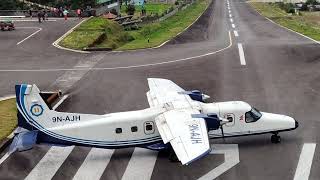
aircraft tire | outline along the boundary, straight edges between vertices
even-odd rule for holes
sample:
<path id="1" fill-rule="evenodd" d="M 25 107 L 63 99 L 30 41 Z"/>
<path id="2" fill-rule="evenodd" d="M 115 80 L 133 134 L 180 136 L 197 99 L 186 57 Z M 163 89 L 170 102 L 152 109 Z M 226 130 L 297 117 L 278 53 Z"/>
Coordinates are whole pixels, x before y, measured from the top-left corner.
<path id="1" fill-rule="evenodd" d="M 274 134 L 274 135 L 271 136 L 271 142 L 274 143 L 280 143 L 281 141 L 281 137 L 279 136 Z"/>

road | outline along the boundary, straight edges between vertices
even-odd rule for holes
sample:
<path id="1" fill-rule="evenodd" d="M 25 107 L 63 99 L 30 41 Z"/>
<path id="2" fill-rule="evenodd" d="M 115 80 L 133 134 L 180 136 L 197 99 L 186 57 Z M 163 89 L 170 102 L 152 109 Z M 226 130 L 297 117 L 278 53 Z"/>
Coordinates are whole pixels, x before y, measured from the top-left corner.
<path id="1" fill-rule="evenodd" d="M 274 24 L 259 15 L 244 0 L 229 0 L 230 13 L 227 0 L 214 0 L 202 17 L 186 31 L 159 49 L 119 52 L 80 54 L 57 49 L 51 46 L 52 42 L 77 23 L 77 21 L 65 22 L 59 21 L 41 25 L 43 30 L 20 45 L 14 45 L 34 30 L 18 30 L 8 38 L 5 44 L 0 43 L 0 95 L 13 94 L 13 85 L 20 82 L 35 83 L 43 90 L 62 89 L 71 96 L 57 110 L 101 114 L 112 112 L 141 109 L 149 106 L 145 94 L 148 90 L 146 78 L 151 77 L 169 78 L 187 90 L 199 89 L 211 96 L 213 101 L 243 100 L 263 111 L 286 114 L 292 116 L 299 121 L 300 125 L 296 131 L 281 133 L 282 140 L 281 144 L 271 144 L 269 135 L 229 138 L 225 140 L 211 140 L 215 144 L 238 144 L 240 157 L 240 162 L 217 178 L 225 180 L 240 179 L 294 179 L 302 148 L 305 143 L 319 143 L 319 107 L 320 80 L 319 67 L 320 53 L 318 44 Z M 52 148 L 40 144 L 32 150 L 13 154 L 0 165 L 1 178 L 8 179 L 39 178 L 43 177 L 55 179 L 84 179 L 89 176 L 93 179 L 131 179 L 135 177 L 139 179 L 196 179 L 219 166 L 224 160 L 223 155 L 211 155 L 184 167 L 173 163 L 169 163 L 165 155 L 138 149 L 100 150 L 81 147 L 68 148 Z M 320 164 L 319 148 L 315 148 L 309 179 L 318 179 Z M 40 26 L 34 23 L 18 23 L 17 26 Z M 7 37 L 1 33 L 0 39 Z"/>

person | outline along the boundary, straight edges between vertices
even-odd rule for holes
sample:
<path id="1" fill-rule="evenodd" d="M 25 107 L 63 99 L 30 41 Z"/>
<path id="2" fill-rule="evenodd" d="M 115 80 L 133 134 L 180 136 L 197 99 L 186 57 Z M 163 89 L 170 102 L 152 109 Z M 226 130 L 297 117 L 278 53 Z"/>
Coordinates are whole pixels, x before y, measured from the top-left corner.
<path id="1" fill-rule="evenodd" d="M 80 8 L 76 10 L 76 12 L 78 16 L 79 19 L 82 19 L 82 14 L 81 16 L 82 12 Z"/>
<path id="2" fill-rule="evenodd" d="M 37 15 L 39 23 L 41 23 L 41 18 L 42 14 L 41 11 L 38 11 Z"/>
<path id="3" fill-rule="evenodd" d="M 46 19 L 45 20 L 46 10 L 43 10 L 42 13 L 42 20 L 45 21 Z"/>
<path id="4" fill-rule="evenodd" d="M 63 17 L 63 8 L 61 6 L 59 9 L 59 16 L 62 17 Z"/>
<path id="5" fill-rule="evenodd" d="M 63 12 L 64 18 L 66 20 L 67 20 L 67 16 L 69 12 L 68 11 L 66 8 Z"/>
<path id="6" fill-rule="evenodd" d="M 29 9 L 29 15 L 31 19 L 32 17 L 32 11 L 33 10 Z"/>
<path id="7" fill-rule="evenodd" d="M 44 10 L 44 17 L 43 15 L 44 19 L 44 20 L 48 20 L 48 14 L 47 10 Z"/>

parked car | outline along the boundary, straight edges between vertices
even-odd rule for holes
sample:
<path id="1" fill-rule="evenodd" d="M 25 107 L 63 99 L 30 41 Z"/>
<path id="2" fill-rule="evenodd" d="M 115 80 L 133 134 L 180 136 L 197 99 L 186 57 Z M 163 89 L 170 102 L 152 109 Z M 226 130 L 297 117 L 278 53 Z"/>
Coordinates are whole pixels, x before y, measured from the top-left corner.
<path id="1" fill-rule="evenodd" d="M 15 27 L 13 22 L 11 21 L 0 21 L 0 27 L 2 31 L 9 30 L 7 31 L 15 30 Z"/>

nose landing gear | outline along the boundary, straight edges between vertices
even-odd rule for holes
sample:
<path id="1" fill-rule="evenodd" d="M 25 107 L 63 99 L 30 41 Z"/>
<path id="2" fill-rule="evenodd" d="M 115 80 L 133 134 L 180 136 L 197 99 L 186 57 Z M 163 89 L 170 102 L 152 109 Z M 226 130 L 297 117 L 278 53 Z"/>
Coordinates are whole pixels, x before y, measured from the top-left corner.
<path id="1" fill-rule="evenodd" d="M 274 143 L 280 143 L 281 141 L 281 137 L 276 133 L 272 135 L 271 138 L 271 142 Z"/>

